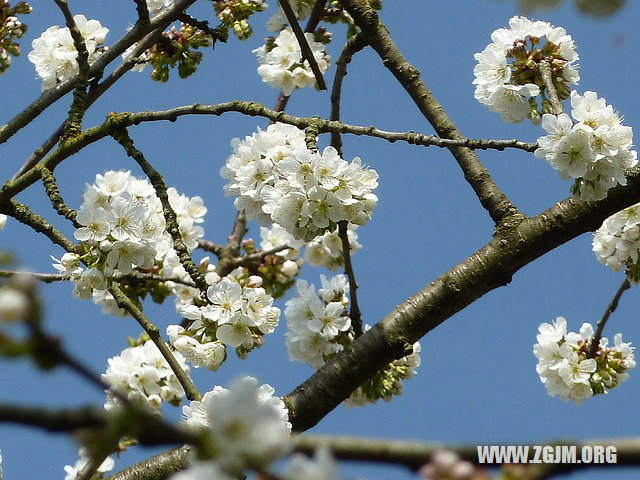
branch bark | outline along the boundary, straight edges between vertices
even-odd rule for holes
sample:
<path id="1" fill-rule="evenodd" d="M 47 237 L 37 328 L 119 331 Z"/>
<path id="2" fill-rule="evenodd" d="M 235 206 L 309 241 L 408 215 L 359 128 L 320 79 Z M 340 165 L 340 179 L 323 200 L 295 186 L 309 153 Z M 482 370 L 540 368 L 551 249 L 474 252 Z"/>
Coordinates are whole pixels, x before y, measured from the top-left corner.
<path id="1" fill-rule="evenodd" d="M 440 137 L 460 140 L 463 136 L 423 82 L 419 71 L 406 60 L 393 41 L 386 27 L 379 19 L 378 15 L 366 0 L 343 0 L 342 5 L 353 18 L 356 24 L 363 32 L 367 42 L 377 52 L 386 68 L 393 74 Z M 466 180 L 470 185 L 483 206 L 497 225 L 508 217 L 519 214 L 519 211 L 495 183 L 486 169 L 472 150 L 465 148 L 450 148 L 452 153 L 463 172 Z"/>
<path id="2" fill-rule="evenodd" d="M 551 250 L 584 233 L 597 229 L 608 216 L 640 200 L 640 169 L 636 168 L 631 175 L 627 186 L 610 190 L 608 197 L 600 202 L 576 202 L 570 199 L 562 201 L 535 217 L 523 220 L 507 229 L 500 231 L 482 248 L 448 271 L 397 307 L 376 325 L 357 339 L 312 376 L 284 398 L 290 414 L 290 420 L 296 431 L 303 431 L 313 426 L 371 376 L 392 361 L 406 355 L 412 344 L 446 320 L 493 289 L 507 285 L 518 270 Z"/>

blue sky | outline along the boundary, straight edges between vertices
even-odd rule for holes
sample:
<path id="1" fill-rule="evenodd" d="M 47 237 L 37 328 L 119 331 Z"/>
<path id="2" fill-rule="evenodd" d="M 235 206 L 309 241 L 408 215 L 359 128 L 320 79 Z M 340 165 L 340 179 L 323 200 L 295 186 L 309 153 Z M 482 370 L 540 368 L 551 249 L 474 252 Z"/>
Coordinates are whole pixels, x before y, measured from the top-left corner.
<path id="1" fill-rule="evenodd" d="M 538 325 L 564 315 L 571 330 L 598 320 L 623 278 L 598 263 L 591 250 L 591 234 L 585 234 L 519 271 L 510 285 L 488 294 L 422 338 L 422 364 L 416 377 L 406 383 L 403 395 L 393 401 L 351 410 L 338 406 L 312 432 L 478 444 L 544 442 L 552 439 L 637 436 L 640 429 L 636 400 L 640 394 L 640 375 L 632 370 L 630 379 L 612 392 L 577 406 L 547 395 L 536 374 L 532 350 Z M 365 322 L 373 325 L 397 305 L 489 241 L 494 228 L 448 152 L 359 137 L 343 137 L 345 160 L 358 156 L 380 173 L 379 203 L 369 224 L 357 232 L 363 248 L 353 258 L 359 288 L 359 300 Z M 422 73 L 425 82 L 465 136 L 477 138 L 515 138 L 534 142 L 544 131 L 529 124 L 507 125 L 473 98 L 473 54 L 487 46 L 491 32 L 517 13 L 515 1 L 433 2 L 406 0 L 387 3 L 381 16 L 401 51 Z M 224 196 L 219 169 L 231 152 L 230 139 L 247 135 L 268 122 L 231 113 L 222 118 L 192 117 L 169 123 L 144 124 L 130 130 L 137 145 L 171 185 L 189 196 L 200 195 L 209 209 L 204 222 L 205 237 L 222 244 L 229 233 L 235 212 L 232 199 Z M 196 102 L 211 104 L 242 98 L 273 106 L 278 93 L 260 80 L 253 50 L 263 43 L 271 9 L 252 18 L 255 36 L 241 43 L 235 37 L 206 53 L 198 73 L 185 81 L 173 74 L 167 85 L 152 82 L 146 73 L 130 73 L 89 109 L 84 126 L 99 124 L 109 112 L 163 109 Z M 580 92 L 595 90 L 624 115 L 626 125 L 636 127 L 640 120 L 640 97 L 637 93 L 639 33 L 634 21 L 640 13 L 640 6 L 633 1 L 611 18 L 597 20 L 577 14 L 569 0 L 557 9 L 534 15 L 563 28 L 574 38 L 580 58 Z M 72 298 L 70 284 L 41 285 L 47 329 L 63 337 L 68 348 L 96 372 L 104 372 L 107 358 L 126 348 L 126 337 L 140 334 L 136 321 L 101 315 L 99 306 Z M 365 50 L 354 58 L 343 88 L 343 121 L 398 131 L 433 132 L 404 91 L 371 50 Z M 534 215 L 568 196 L 569 187 L 548 164 L 525 152 L 479 152 L 480 157 L 500 187 L 526 215 Z M 25 360 L 0 363 L 0 401 L 56 407 L 103 403 L 103 394 L 64 371 L 42 374 Z M 0 442 L 5 478 L 63 478 L 62 466 L 76 462 L 76 447 L 68 438 L 0 424 Z M 310 368 L 288 361 L 284 341 L 285 321 L 245 362 L 231 357 L 218 373 L 197 369 L 193 376 L 200 391 L 227 384 L 239 374 L 252 374 L 284 395 L 312 374 Z M 40 95 L 40 83 L 26 57 L 32 40 L 50 25 L 63 23 L 52 2 L 33 2 L 34 12 L 24 19 L 31 29 L 22 40 L 23 54 L 0 79 L 0 113 L 3 123 Z M 56 171 L 62 195 L 73 208 L 79 206 L 84 185 L 106 169 L 127 169 L 143 174 L 113 141 L 103 140 L 63 163 Z M 0 178 L 8 178 L 64 118 L 70 99 L 55 104 L 1 148 Z M 60 256 L 62 251 L 11 219 L 0 235 L 0 247 L 13 250 L 24 269 L 51 272 L 49 255 Z M 112 44 L 135 18 L 134 2 L 120 0 L 113 2 L 69 3 L 73 11 L 101 21 L 110 30 L 106 43 Z M 628 342 L 640 343 L 637 288 L 626 293 L 604 333 L 611 338 L 620 331 Z M 329 117 L 329 93 L 306 89 L 295 92 L 286 111 L 296 115 Z M 54 214 L 40 184 L 18 196 L 72 237 L 73 228 Z M 404 469 L 345 465 L 343 473 L 351 478 L 413 478 Z M 162 329 L 177 320 L 172 301 L 163 305 L 145 304 L 145 311 Z M 115 464 L 118 470 L 155 452 L 141 449 L 128 452 Z M 329 51 L 335 61 L 345 38 L 344 28 L 329 26 L 335 35 Z M 607 472 L 608 480 L 637 478 L 638 471 L 621 469 Z M 195 16 L 211 19 L 213 10 L 206 1 L 192 9 Z M 304 266 L 302 277 L 318 284 L 322 269 Z M 601 472 L 591 471 L 564 477 L 587 480 L 601 478 Z M 249 236 L 259 238 L 258 225 L 250 224 Z M 166 409 L 167 418 L 179 418 L 179 409 Z M 329 144 L 328 136 L 322 136 L 319 145 Z M 330 85 L 335 67 L 326 73 Z"/>

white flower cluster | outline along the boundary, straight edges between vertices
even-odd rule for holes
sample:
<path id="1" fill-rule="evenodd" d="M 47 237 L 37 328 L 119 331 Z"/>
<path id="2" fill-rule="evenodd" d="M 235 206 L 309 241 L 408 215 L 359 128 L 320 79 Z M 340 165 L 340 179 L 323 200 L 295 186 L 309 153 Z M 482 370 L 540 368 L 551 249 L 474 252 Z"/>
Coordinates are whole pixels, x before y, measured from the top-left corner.
<path id="1" fill-rule="evenodd" d="M 200 401 L 192 401 L 189 406 L 183 406 L 186 424 L 193 428 L 204 428 L 209 432 L 216 451 L 215 463 L 228 475 L 239 475 L 247 468 L 258 468 L 266 465 L 288 452 L 291 429 L 286 408 L 283 401 L 274 394 L 275 390 L 268 384 L 259 385 L 254 377 L 245 377 L 235 382 L 229 390 L 218 386 L 206 393 Z M 184 480 L 201 478 L 186 473 L 170 477 L 174 480 Z M 206 468 L 200 463 L 199 469 Z"/>
<path id="2" fill-rule="evenodd" d="M 184 394 L 183 388 L 172 370 L 156 346 L 150 340 L 141 345 L 123 350 L 120 355 L 108 359 L 108 366 L 106 373 L 102 374 L 102 379 L 128 398 L 129 400 L 149 408 L 153 411 L 158 411 L 164 401 L 177 405 L 181 402 Z M 119 402 L 112 394 L 108 393 L 104 408 L 108 410 L 119 406 Z M 184 358 L 180 353 L 174 352 L 174 356 L 184 371 L 188 374 L 189 370 Z"/>
<path id="3" fill-rule="evenodd" d="M 0 214 L 0 230 L 2 230 L 5 228 L 7 220 L 7 216 L 3 214 Z"/>
<path id="4" fill-rule="evenodd" d="M 308 283 L 304 280 L 297 280 L 296 285 L 298 295 L 286 302 L 285 316 L 287 321 L 286 343 L 289 357 L 294 360 L 309 364 L 316 369 L 321 368 L 331 356 L 340 351 L 354 340 L 353 333 L 351 329 L 351 321 L 347 312 L 349 284 L 346 275 L 338 275 L 329 280 L 325 276 L 321 275 L 322 288 L 316 293 L 314 285 Z"/>
<path id="5" fill-rule="evenodd" d="M 268 127 L 266 131 L 260 130 L 242 141 L 235 138 L 232 142 L 233 152 L 221 170 L 222 177 L 230 181 L 225 187 L 226 194 L 237 196 L 235 203 L 236 208 L 245 210 L 248 218 L 257 218 L 264 224 L 277 223 L 297 239 L 310 240 L 336 228 L 337 221 L 345 220 L 358 225 L 367 224 L 378 198 L 371 192 L 378 186 L 376 170 L 363 167 L 360 158 L 356 157 L 350 164 L 341 158 L 333 147 L 326 147 L 322 154 L 308 150 L 304 142 L 304 132 L 292 126 L 277 123 Z"/>
<path id="6" fill-rule="evenodd" d="M 341 238 L 339 236 L 337 229 L 332 232 L 327 232 L 317 237 L 306 245 L 305 250 L 304 258 L 311 266 L 323 266 L 333 271 L 343 265 L 343 251 Z M 351 256 L 363 246 L 357 242 L 358 236 L 355 231 L 358 225 L 349 224 L 347 232 L 350 250 Z"/>
<path id="7" fill-rule="evenodd" d="M 205 365 L 209 370 L 216 370 L 226 358 L 226 345 L 236 348 L 240 356 L 262 344 L 263 336 L 273 332 L 279 321 L 280 309 L 273 306 L 273 298 L 261 287 L 262 279 L 258 276 L 250 276 L 243 287 L 231 273 L 231 274 L 209 287 L 207 291 L 208 304 L 204 306 L 190 305 L 185 304 L 177 310 L 185 318 L 193 321 L 188 330 L 178 325 L 171 325 L 166 329 L 171 344 L 195 366 Z"/>
<path id="8" fill-rule="evenodd" d="M 187 469 L 172 476 L 170 480 L 231 480 L 243 475 L 246 470 L 269 471 L 270 464 L 291 450 L 290 436 L 292 427 L 288 420 L 288 412 L 282 399 L 274 395 L 275 391 L 269 384 L 259 385 L 254 377 L 244 377 L 233 384 L 230 389 L 217 386 L 211 391 L 204 394 L 200 401 L 193 401 L 187 406 L 183 407 L 185 422 L 190 428 L 205 429 L 209 434 L 215 450 L 215 457 L 208 461 L 192 461 Z M 276 476 L 283 480 L 337 480 L 337 465 L 328 449 L 324 448 L 316 452 L 313 460 L 299 454 L 293 455 Z"/>
<path id="9" fill-rule="evenodd" d="M 501 28 L 493 32 L 491 36 L 492 42 L 481 52 L 474 55 L 478 63 L 474 69 L 475 98 L 489 107 L 491 111 L 501 114 L 503 120 L 512 123 L 519 123 L 533 111 L 537 112 L 537 105 L 533 99 L 533 106 L 529 99 L 540 94 L 540 88 L 536 83 L 536 76 L 540 76 L 539 63 L 544 60 L 550 64 L 554 84 L 561 95 L 569 84 L 576 84 L 579 79 L 576 63 L 578 59 L 573 40 L 562 27 L 555 27 L 546 22 L 530 20 L 524 17 L 513 16 L 509 21 L 509 29 Z M 547 42 L 541 42 L 544 36 Z M 534 120 L 540 116 L 530 117 Z"/>
<path id="10" fill-rule="evenodd" d="M 274 40 L 268 41 L 266 45 L 254 50 L 260 64 L 257 71 L 264 81 L 274 88 L 281 89 L 284 95 L 289 96 L 294 89 L 316 85 L 316 80 L 307 60 L 303 60 L 301 50 L 297 40 L 291 28 L 284 28 Z M 326 51 L 326 47 L 323 43 L 315 41 L 313 33 L 304 33 L 319 69 L 323 73 L 330 67 L 330 58 Z"/>
<path id="11" fill-rule="evenodd" d="M 553 324 L 544 323 L 540 325 L 536 343 L 533 348 L 534 355 L 538 358 L 537 371 L 550 396 L 559 396 L 564 400 L 569 400 L 579 403 L 594 395 L 606 393 L 628 377 L 626 371 L 635 367 L 634 348 L 628 343 L 622 342 L 622 334 L 615 334 L 613 347 L 609 346 L 608 338 L 601 338 L 595 358 L 587 358 L 594 335 L 593 327 L 587 323 L 583 324 L 579 333 L 567 332 L 565 317 L 557 317 Z"/>
<path id="12" fill-rule="evenodd" d="M 91 459 L 86 449 L 80 447 L 79 454 L 79 460 L 77 460 L 74 466 L 66 465 L 64 469 L 66 473 L 64 480 L 77 480 L 79 475 Z M 108 456 L 97 469 L 97 473 L 102 474 L 111 471 L 114 467 L 115 463 L 112 457 Z"/>
<path id="13" fill-rule="evenodd" d="M 77 74 L 79 70 L 77 59 L 78 53 L 73 42 L 70 31 L 67 27 L 51 26 L 43 34 L 32 42 L 32 50 L 28 55 L 29 60 L 34 64 L 38 75 L 43 80 L 42 91 L 51 88 Z M 107 48 L 103 45 L 108 29 L 102 26 L 98 20 L 88 20 L 82 15 L 75 15 L 74 20 L 84 39 L 89 56 L 89 64 L 93 63 Z"/>
<path id="14" fill-rule="evenodd" d="M 313 8 L 313 1 L 305 0 L 290 0 L 289 3 L 297 19 L 301 21 L 307 18 L 310 14 Z M 278 9 L 269 20 L 267 23 L 268 30 L 275 33 L 279 32 L 288 25 L 288 20 L 281 7 L 278 4 Z"/>
<path id="15" fill-rule="evenodd" d="M 632 270 L 633 265 L 637 265 L 640 251 L 640 204 L 636 204 L 607 218 L 596 232 L 593 239 L 592 246 L 598 260 L 616 272 L 624 266 Z M 637 275 L 630 275 L 630 279 L 636 283 L 640 279 Z M 635 273 L 629 270 L 628 273 Z"/>
<path id="16" fill-rule="evenodd" d="M 101 304 L 106 312 L 124 316 L 123 311 L 116 306 L 112 296 L 107 290 L 109 276 L 130 274 L 135 268 L 149 269 L 158 264 L 166 277 L 190 278 L 181 264 L 173 247 L 173 240 L 167 232 L 161 203 L 148 180 L 134 178 L 129 171 L 107 171 L 103 175 L 97 174 L 95 183 L 87 186 L 81 207 L 78 211 L 76 219 L 81 226 L 74 233 L 75 238 L 89 247 L 89 252 L 81 257 L 75 254 L 67 253 L 59 260 L 52 257 L 57 263 L 53 265 L 58 271 L 67 275 L 75 285 L 74 295 L 84 299 L 93 298 L 95 302 Z M 191 198 L 178 194 L 174 188 L 168 188 L 168 194 L 170 203 L 176 214 L 183 241 L 189 251 L 196 248 L 198 239 L 204 235 L 203 229 L 198 224 L 203 222 L 203 217 L 207 210 L 199 196 Z M 90 267 L 85 271 L 80 265 L 81 258 Z"/>
<path id="17" fill-rule="evenodd" d="M 549 114 L 543 115 L 542 126 L 549 134 L 538 139 L 539 148 L 535 151 L 535 155 L 548 161 L 563 179 L 576 179 L 572 190 L 573 196 L 585 200 L 600 200 L 606 197 L 608 190 L 618 184 L 626 185 L 624 170 L 637 165 L 637 154 L 635 150 L 631 150 L 633 133 L 631 127 L 621 125 L 621 119 L 611 106 L 606 104 L 605 98 L 599 98 L 595 92 L 586 91 L 583 96 L 572 90 L 571 95 L 572 114 L 575 125 L 567 113 L 557 116 Z"/>

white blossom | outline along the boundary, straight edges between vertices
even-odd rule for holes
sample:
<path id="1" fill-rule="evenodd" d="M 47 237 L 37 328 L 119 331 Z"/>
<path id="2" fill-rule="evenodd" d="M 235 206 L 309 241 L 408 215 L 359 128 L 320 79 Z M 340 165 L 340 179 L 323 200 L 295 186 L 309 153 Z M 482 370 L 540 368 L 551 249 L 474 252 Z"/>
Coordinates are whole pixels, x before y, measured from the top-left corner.
<path id="1" fill-rule="evenodd" d="M 513 16 L 509 21 L 509 29 L 501 28 L 493 32 L 491 36 L 492 41 L 481 53 L 476 53 L 474 57 L 478 63 L 474 69 L 475 98 L 495 112 L 500 113 L 504 122 L 517 123 L 529 116 L 536 124 L 540 114 L 535 98 L 542 93 L 537 80 L 541 79 L 540 64 L 543 60 L 549 64 L 554 84 L 567 90 L 568 85 L 578 83 L 577 63 L 578 59 L 573 40 L 562 27 L 555 27 L 546 22 L 530 20 L 524 17 Z"/>
<path id="2" fill-rule="evenodd" d="M 259 48 L 254 51 L 260 64 L 258 71 L 264 82 L 277 89 L 281 89 L 284 94 L 289 96 L 294 89 L 315 85 L 316 80 L 307 60 L 302 61 L 302 54 L 297 40 L 291 28 L 284 28 L 274 40 Z M 312 33 L 304 33 L 319 69 L 323 73 L 330 67 L 330 58 L 323 43 L 316 42 Z"/>
<path id="3" fill-rule="evenodd" d="M 153 411 L 158 411 L 163 401 L 178 403 L 183 399 L 184 391 L 173 371 L 168 364 L 156 346 L 150 340 L 141 345 L 123 350 L 121 354 L 108 360 L 108 368 L 101 378 L 129 399 L 149 408 Z M 119 402 L 112 394 L 108 393 L 104 408 L 111 409 L 117 406 Z M 174 356 L 181 367 L 188 375 L 189 371 L 184 358 L 180 353 L 174 352 Z"/>
<path id="4" fill-rule="evenodd" d="M 77 59 L 78 54 L 68 27 L 51 26 L 41 36 L 32 41 L 32 50 L 27 57 L 34 64 L 38 75 L 43 80 L 42 91 L 51 88 L 77 74 L 79 70 Z M 108 29 L 102 26 L 98 20 L 88 20 L 82 15 L 75 15 L 74 20 L 84 39 L 89 56 L 88 61 L 90 65 L 107 49 L 103 45 Z"/>
<path id="5" fill-rule="evenodd" d="M 589 91 L 582 95 L 571 91 L 572 117 L 578 122 L 574 124 L 569 115 L 563 113 L 559 115 L 544 114 L 542 118 L 542 126 L 549 134 L 538 139 L 539 148 L 535 151 L 535 155 L 548 161 L 563 179 L 574 179 L 572 190 L 573 197 L 585 200 L 600 200 L 606 197 L 608 190 L 618 184 L 626 185 L 625 170 L 637 165 L 637 153 L 632 148 L 632 127 L 622 126 L 620 118 L 604 99 Z"/>
<path id="6" fill-rule="evenodd" d="M 227 195 L 236 195 L 235 207 L 245 210 L 248 218 L 256 218 L 263 224 L 276 223 L 296 239 L 309 241 L 320 235 L 336 230 L 338 222 L 344 220 L 357 225 L 365 225 L 371 217 L 377 198 L 371 191 L 377 187 L 378 174 L 373 170 L 364 167 L 357 156 L 350 164 L 341 159 L 334 148 L 328 147 L 321 153 L 308 150 L 304 142 L 304 132 L 294 127 L 276 124 L 241 141 L 236 139 L 232 143 L 234 151 L 221 171 L 221 175 L 230 181 L 225 187 Z"/>
<path id="7" fill-rule="evenodd" d="M 297 480 L 301 479 L 310 480 L 338 480 L 338 466 L 330 450 L 326 447 L 320 447 L 315 451 L 313 460 L 302 454 L 295 454 L 291 456 L 283 472 L 279 477 L 283 480 Z"/>
<path id="8" fill-rule="evenodd" d="M 233 384 L 229 390 L 217 386 L 211 391 L 206 393 L 200 401 L 192 401 L 189 406 L 182 407 L 188 426 L 208 429 L 216 452 L 215 460 L 226 473 L 239 474 L 247 467 L 258 468 L 266 465 L 288 451 L 291 425 L 288 421 L 288 415 L 283 401 L 274 395 L 274 389 L 268 385 L 259 385 L 254 377 L 244 377 Z"/>
<path id="9" fill-rule="evenodd" d="M 591 396 L 606 393 L 628 377 L 626 371 L 635 367 L 633 348 L 630 344 L 622 342 L 621 334 L 615 335 L 615 344 L 613 348 L 608 346 L 608 339 L 602 338 L 596 351 L 595 358 L 589 356 L 594 333 L 593 327 L 587 323 L 583 324 L 579 333 L 567 332 L 566 321 L 563 317 L 558 317 L 553 324 L 544 323 L 540 325 L 536 343 L 532 350 L 538 361 L 536 371 L 550 396 L 559 396 L 564 400 L 580 403 Z"/>

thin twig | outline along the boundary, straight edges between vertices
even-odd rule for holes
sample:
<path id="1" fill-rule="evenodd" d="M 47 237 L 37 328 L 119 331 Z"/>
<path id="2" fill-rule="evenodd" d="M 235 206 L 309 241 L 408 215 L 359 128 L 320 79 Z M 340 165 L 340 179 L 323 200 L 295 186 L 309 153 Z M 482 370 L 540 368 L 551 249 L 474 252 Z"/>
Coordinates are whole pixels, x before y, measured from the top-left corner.
<path id="1" fill-rule="evenodd" d="M 148 320 L 142 312 L 122 291 L 118 286 L 112 285 L 109 290 L 119 308 L 126 310 L 139 324 L 149 336 L 167 362 L 179 381 L 184 390 L 186 395 L 189 400 L 199 400 L 203 397 L 196 388 L 188 374 L 184 371 L 167 345 L 160 336 L 158 327 Z"/>
<path id="2" fill-rule="evenodd" d="M 355 274 L 352 265 L 350 251 L 350 247 L 348 235 L 348 221 L 340 221 L 338 224 L 338 231 L 342 244 L 342 250 L 345 273 L 347 274 L 349 285 L 351 306 L 350 313 L 350 318 L 356 337 L 360 336 L 363 332 L 362 325 L 362 320 L 357 298 L 357 293 L 358 285 L 355 278 Z"/>
<path id="3" fill-rule="evenodd" d="M 117 282 L 136 280 L 152 281 L 162 283 L 171 282 L 190 287 L 197 288 L 193 282 L 177 277 L 164 277 L 148 273 L 134 271 L 132 273 L 125 275 L 118 273 L 114 274 L 111 278 Z M 0 270 L 0 278 L 8 278 L 14 275 L 27 275 L 33 279 L 47 284 L 57 282 L 69 280 L 69 275 L 61 273 L 58 274 L 48 273 L 28 272 L 16 270 Z M 247 257 L 241 257 L 240 260 L 242 260 Z"/>
<path id="4" fill-rule="evenodd" d="M 314 4 L 313 8 L 311 12 L 306 26 L 304 30 L 305 33 L 313 33 L 316 29 L 319 23 L 322 18 L 327 0 L 316 0 Z"/>
<path id="5" fill-rule="evenodd" d="M 553 81 L 551 67 L 548 61 L 542 60 L 539 64 L 539 71 L 541 76 L 544 83 L 545 89 L 547 91 L 551 105 L 554 111 L 555 115 L 559 115 L 563 112 L 563 108 L 562 103 L 559 98 L 555 87 Z"/>
<path id="6" fill-rule="evenodd" d="M 362 32 L 358 32 L 357 34 L 348 39 L 339 58 L 336 62 L 336 71 L 331 93 L 331 107 L 330 120 L 335 121 L 340 121 L 340 108 L 342 85 L 344 78 L 347 74 L 347 68 L 354 54 L 360 51 L 367 45 L 365 36 Z M 331 144 L 337 151 L 342 158 L 342 142 L 340 132 L 331 132 Z"/>
<path id="7" fill-rule="evenodd" d="M 303 59 L 306 59 L 315 77 L 320 90 L 328 90 L 322 73 L 316 61 L 313 53 L 310 47 L 304 32 L 302 30 L 288 0 L 279 0 L 280 5 L 291 26 L 295 36 L 301 49 Z"/>
<path id="8" fill-rule="evenodd" d="M 247 255 L 240 257 L 235 258 L 231 261 L 231 265 L 235 268 L 239 266 L 248 266 L 254 263 L 263 261 L 265 257 L 292 248 L 287 245 L 281 245 L 267 250 L 260 251 Z"/>
<path id="9" fill-rule="evenodd" d="M 54 409 L 39 407 L 29 407 L 12 405 L 0 403 L 0 423 L 9 423 L 35 427 L 51 432 L 73 432 L 84 429 L 106 428 L 109 421 L 110 414 L 102 408 L 85 407 L 69 409 Z M 197 436 L 184 429 L 172 425 L 162 421 L 161 417 L 151 414 L 145 414 L 140 410 L 140 426 L 142 430 L 138 432 L 137 439 L 143 445 L 173 445 L 181 443 L 187 443 L 198 446 L 199 441 Z"/>
<path id="10" fill-rule="evenodd" d="M 200 239 L 198 242 L 198 248 L 212 253 L 218 257 L 220 256 L 224 247 L 213 242 L 208 240 Z"/>
<path id="11" fill-rule="evenodd" d="M 47 284 L 66 280 L 69 278 L 63 274 L 52 274 L 44 273 L 28 272 L 9 270 L 0 270 L 0 278 L 9 278 L 14 275 L 27 275 L 31 278 L 35 280 L 40 281 Z"/>
<path id="12" fill-rule="evenodd" d="M 76 246 L 41 216 L 32 212 L 29 207 L 11 199 L 8 203 L 0 204 L 0 212 L 14 218 L 25 225 L 30 227 L 37 232 L 44 235 L 55 244 L 60 246 L 68 252 L 73 252 Z"/>
<path id="13" fill-rule="evenodd" d="M 616 309 L 620 299 L 624 292 L 630 288 L 631 284 L 627 276 L 625 278 L 607 307 L 602 317 L 599 321 L 588 352 L 587 358 L 595 358 L 597 353 L 604 328 L 610 316 Z"/>
<path id="14" fill-rule="evenodd" d="M 90 68 L 88 61 L 89 55 L 84 38 L 76 24 L 66 0 L 54 0 L 57 5 L 65 17 L 65 22 L 68 28 L 77 52 L 77 59 L 79 71 L 75 85 L 72 102 L 68 114 L 64 129 L 63 139 L 75 136 L 81 132 L 82 128 L 82 122 L 87 106 L 87 91 Z"/>
<path id="15" fill-rule="evenodd" d="M 178 117 L 186 115 L 211 115 L 218 116 L 228 112 L 237 112 L 251 116 L 259 116 L 290 124 L 302 129 L 313 123 L 318 123 L 320 133 L 337 132 L 368 136 L 384 139 L 390 142 L 403 141 L 412 144 L 454 149 L 458 147 L 465 147 L 471 149 L 490 149 L 503 150 L 508 147 L 534 152 L 538 144 L 512 140 L 470 139 L 465 138 L 447 139 L 411 132 L 386 132 L 373 126 L 367 127 L 351 125 L 322 119 L 318 117 L 307 118 L 297 117 L 269 109 L 258 103 L 238 101 L 206 106 L 196 104 L 178 107 L 166 111 L 112 114 L 102 124 L 84 131 L 81 135 L 68 141 L 37 164 L 53 170 L 59 163 L 88 145 L 113 134 L 117 130 L 148 121 L 175 121 Z M 17 178 L 6 182 L 0 190 L 0 203 L 12 197 L 40 179 L 40 175 L 36 166 Z"/>
<path id="16" fill-rule="evenodd" d="M 306 26 L 304 30 L 305 33 L 313 33 L 315 30 L 321 18 L 327 0 L 317 0 L 311 12 Z M 290 96 L 286 95 L 281 91 L 274 107 L 274 111 L 279 112 L 284 112 L 288 103 Z M 275 123 L 275 120 L 271 119 L 270 124 Z"/>
<path id="17" fill-rule="evenodd" d="M 208 287 L 206 280 L 193 261 L 183 240 L 178 223 L 176 214 L 171 205 L 168 196 L 166 184 L 163 178 L 160 174 L 145 158 L 141 151 L 136 148 L 132 140 L 125 129 L 114 131 L 113 137 L 124 149 L 129 157 L 133 158 L 142 169 L 149 179 L 162 205 L 164 217 L 166 222 L 166 230 L 171 236 L 173 240 L 173 246 L 182 265 L 204 296 Z"/>
<path id="18" fill-rule="evenodd" d="M 226 30 L 222 24 L 215 28 L 210 27 L 207 21 L 202 21 L 195 18 L 183 12 L 184 13 L 179 14 L 177 18 L 179 21 L 197 28 L 212 37 L 214 45 L 216 41 L 220 41 L 226 43 L 228 38 L 228 34 Z"/>
<path id="19" fill-rule="evenodd" d="M 40 169 L 41 178 L 47 194 L 54 208 L 59 215 L 71 221 L 75 228 L 80 228 L 81 226 L 76 220 L 77 212 L 66 205 L 59 192 L 54 175 L 50 170 L 45 167 Z"/>

